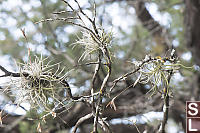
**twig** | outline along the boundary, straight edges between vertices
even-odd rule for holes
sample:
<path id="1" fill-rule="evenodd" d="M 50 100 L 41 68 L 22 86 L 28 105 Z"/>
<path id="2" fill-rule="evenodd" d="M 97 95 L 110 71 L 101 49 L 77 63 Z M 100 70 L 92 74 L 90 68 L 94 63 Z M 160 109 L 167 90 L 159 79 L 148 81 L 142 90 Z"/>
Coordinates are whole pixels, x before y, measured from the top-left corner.
<path id="1" fill-rule="evenodd" d="M 98 64 L 96 65 L 94 74 L 92 78 L 91 92 L 91 95 L 93 95 L 92 98 L 92 102 L 91 100 L 92 104 L 92 112 L 94 116 L 95 114 L 95 110 L 96 112 L 95 106 L 94 99 L 95 101 L 93 93 L 95 92 L 93 91 L 97 88 L 93 88 L 95 87 L 95 83 L 98 73 L 100 69 L 101 57 L 101 53 L 100 52 L 102 51 L 99 51 L 98 62 Z"/>
<path id="2" fill-rule="evenodd" d="M 7 70 L 3 67 L 0 65 L 0 70 L 2 70 L 5 74 L 0 76 L 1 77 L 9 77 L 7 76 L 16 77 L 21 77 L 21 74 L 19 73 L 14 73 Z M 22 74 L 24 77 L 28 77 L 30 75 L 28 73 L 24 73 Z"/>
<path id="3" fill-rule="evenodd" d="M 114 102 L 117 97 L 118 97 L 128 89 L 132 87 L 135 87 L 136 85 L 140 80 L 142 74 L 140 74 L 136 81 L 132 84 L 124 89 L 120 92 L 113 98 L 112 99 L 106 106 L 106 107 L 110 105 L 110 106 L 114 108 L 115 112 L 116 111 L 116 107 Z"/>
<path id="4" fill-rule="evenodd" d="M 164 94 L 164 98 L 163 113 L 163 120 L 158 131 L 158 132 L 165 133 L 165 127 L 167 123 L 168 119 L 169 115 L 168 117 L 169 111 L 169 95 L 166 89 L 166 92 Z M 169 77 L 168 78 L 168 82 L 170 82 L 171 77 L 173 73 L 173 71 L 168 72 L 170 73 Z"/>
<path id="5" fill-rule="evenodd" d="M 144 64 L 149 62 L 155 60 L 154 58 L 149 58 L 148 60 L 144 60 L 137 68 L 138 69 L 132 70 L 134 71 L 129 72 L 122 76 L 118 78 L 113 81 L 113 85 L 110 89 L 109 93 L 111 93 L 113 89 L 120 80 L 124 79 L 133 74 L 139 71 Z"/>
<path id="6" fill-rule="evenodd" d="M 168 89 L 169 85 L 167 86 L 165 86 L 166 91 L 164 93 L 164 98 L 163 113 L 163 120 L 158 131 L 158 132 L 165 133 L 165 127 L 167 123 L 168 119 L 169 115 L 168 117 L 169 111 L 169 96 Z M 175 50 L 173 48 L 171 52 L 171 57 L 170 57 L 174 64 L 175 62 L 176 64 L 177 59 L 175 54 Z M 173 73 L 173 70 L 171 70 L 170 69 L 168 79 L 167 79 L 168 81 L 168 85 L 170 82 L 170 80 Z"/>
<path id="7" fill-rule="evenodd" d="M 74 65 L 74 67 L 83 66 L 92 65 L 99 64 L 99 62 L 88 62 L 90 63 L 80 64 Z M 106 64 L 101 63 L 101 64 L 106 65 Z"/>
<path id="8" fill-rule="evenodd" d="M 56 20 L 61 21 L 66 21 L 75 19 L 79 19 L 74 17 L 73 17 L 70 17 L 66 18 L 51 18 L 43 19 L 37 22 L 34 23 L 37 24 L 45 22 L 56 21 Z"/>
<path id="9" fill-rule="evenodd" d="M 160 126 L 159 132 L 164 133 L 165 133 L 165 127 L 167 123 L 168 118 L 169 106 L 169 96 L 167 93 L 164 99 L 163 112 L 163 120 Z"/>
<path id="10" fill-rule="evenodd" d="M 102 85 L 101 86 L 99 97 L 99 100 L 97 104 L 95 117 L 94 120 L 93 132 L 96 133 L 97 133 L 97 126 L 99 115 L 100 105 L 101 107 L 103 97 L 105 90 L 105 86 L 108 81 L 109 78 L 111 74 L 111 61 L 109 53 L 106 47 L 104 47 L 104 51 L 105 51 L 104 53 L 107 58 L 107 62 L 108 72 L 106 76 L 103 81 Z"/>
<path id="11" fill-rule="evenodd" d="M 112 133 L 112 131 L 109 124 L 104 120 L 107 118 L 103 118 L 99 117 L 100 121 L 98 122 L 100 123 L 102 127 L 105 132 Z"/>
<path id="12" fill-rule="evenodd" d="M 85 14 L 77 1 L 78 0 L 74 0 L 77 4 L 79 8 L 79 10 L 91 23 L 96 34 L 98 37 L 98 31 L 96 27 L 95 20 L 94 18 L 94 22 L 87 14 Z"/>
<path id="13" fill-rule="evenodd" d="M 52 14 L 56 14 L 59 15 L 65 13 L 73 13 L 73 11 L 61 11 L 57 12 L 53 12 Z"/>
<path id="14" fill-rule="evenodd" d="M 74 130 L 73 128 L 72 133 L 76 133 L 76 131 L 79 125 L 83 123 L 85 121 L 91 118 L 93 115 L 91 112 L 90 114 L 88 114 L 84 116 L 79 119 L 74 127 Z"/>

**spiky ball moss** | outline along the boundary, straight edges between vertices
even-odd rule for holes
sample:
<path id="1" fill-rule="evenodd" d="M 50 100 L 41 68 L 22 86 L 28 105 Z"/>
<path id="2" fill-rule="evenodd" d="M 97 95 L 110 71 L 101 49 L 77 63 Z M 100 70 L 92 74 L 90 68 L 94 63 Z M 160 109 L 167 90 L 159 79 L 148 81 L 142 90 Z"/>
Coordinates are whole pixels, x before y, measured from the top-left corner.
<path id="1" fill-rule="evenodd" d="M 179 63 L 179 61 L 177 61 L 177 58 L 171 58 L 165 57 L 161 58 L 160 56 L 154 58 L 148 55 L 147 55 L 143 61 L 134 61 L 133 63 L 136 67 L 140 67 L 139 71 L 137 72 L 140 74 L 140 78 L 139 82 L 143 84 L 145 84 L 150 83 L 152 87 L 151 88 L 148 93 L 152 91 L 151 96 L 154 94 L 156 94 L 158 92 L 162 94 L 168 93 L 167 94 L 172 92 L 172 90 L 170 90 L 169 84 L 169 80 L 172 74 L 178 71 L 181 67 L 184 68 L 193 68 L 191 67 L 186 67 Z"/>
<path id="2" fill-rule="evenodd" d="M 17 103 L 22 103 L 20 102 L 28 101 L 31 105 L 32 108 L 36 108 L 38 107 L 43 110 L 50 112 L 51 112 L 53 108 L 59 104 L 62 105 L 63 103 L 61 102 L 63 99 L 65 92 L 65 90 L 61 83 L 61 81 L 65 80 L 67 74 L 66 74 L 62 76 L 61 75 L 64 70 L 64 69 L 60 70 L 60 63 L 55 64 L 51 64 L 51 62 L 46 61 L 49 59 L 45 58 L 45 59 L 35 56 L 35 57 L 34 61 L 29 60 L 28 62 L 23 64 L 21 63 L 18 65 L 20 73 L 21 76 L 11 82 L 12 85 L 17 86 L 17 91 L 19 95 L 17 99 Z"/>
<path id="3" fill-rule="evenodd" d="M 98 50 L 101 50 L 103 52 L 104 47 L 108 47 L 111 43 L 113 39 L 113 35 L 112 31 L 111 31 L 107 33 L 106 33 L 104 29 L 99 28 L 98 32 L 100 33 L 98 35 L 94 34 L 96 35 L 91 34 L 91 32 L 87 31 L 83 31 L 82 34 L 82 38 L 78 38 L 78 40 L 73 44 L 77 45 L 78 44 L 84 47 L 84 52 L 80 58 L 78 59 L 81 60 L 81 59 L 84 60 L 89 54 L 96 53 L 97 53 Z"/>

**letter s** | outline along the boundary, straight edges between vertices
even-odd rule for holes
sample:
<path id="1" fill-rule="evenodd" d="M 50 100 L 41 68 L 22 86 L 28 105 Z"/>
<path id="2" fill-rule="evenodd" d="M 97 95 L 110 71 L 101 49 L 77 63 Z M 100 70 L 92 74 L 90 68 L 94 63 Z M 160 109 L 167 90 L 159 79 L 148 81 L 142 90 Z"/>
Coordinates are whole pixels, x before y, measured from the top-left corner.
<path id="1" fill-rule="evenodd" d="M 198 104 L 196 103 L 189 103 L 188 107 L 189 109 L 188 114 L 192 116 L 194 116 L 198 114 L 198 108 L 197 110 Z M 191 110 L 195 111 L 193 112 L 189 111 Z M 194 106 L 195 106 L 195 107 L 194 108 Z"/>

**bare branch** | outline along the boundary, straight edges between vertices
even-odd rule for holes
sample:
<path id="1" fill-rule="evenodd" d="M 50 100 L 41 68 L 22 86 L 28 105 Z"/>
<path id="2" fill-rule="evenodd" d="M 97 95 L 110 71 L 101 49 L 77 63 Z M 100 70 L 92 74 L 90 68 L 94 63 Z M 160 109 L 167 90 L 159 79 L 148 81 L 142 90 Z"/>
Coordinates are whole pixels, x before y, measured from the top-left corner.
<path id="1" fill-rule="evenodd" d="M 168 90 L 169 90 L 169 86 L 170 80 L 172 76 L 173 72 L 173 70 L 171 70 L 170 69 L 168 78 L 167 81 L 168 79 L 168 84 L 166 85 L 164 89 L 165 89 L 164 96 L 163 95 L 164 99 L 163 112 L 163 120 L 158 131 L 158 132 L 163 133 L 165 133 L 165 127 L 167 123 L 168 119 L 169 115 L 168 117 L 169 111 L 169 98 L 170 98 Z M 171 57 L 169 58 L 173 59 L 174 63 L 178 62 L 177 61 L 176 54 L 175 56 L 175 51 L 174 48 L 171 52 Z"/>
<path id="2" fill-rule="evenodd" d="M 84 116 L 79 119 L 74 127 L 74 130 L 73 128 L 72 133 L 76 133 L 76 131 L 78 127 L 79 126 L 85 121 L 91 118 L 93 115 L 91 112 L 90 114 L 88 114 Z"/>

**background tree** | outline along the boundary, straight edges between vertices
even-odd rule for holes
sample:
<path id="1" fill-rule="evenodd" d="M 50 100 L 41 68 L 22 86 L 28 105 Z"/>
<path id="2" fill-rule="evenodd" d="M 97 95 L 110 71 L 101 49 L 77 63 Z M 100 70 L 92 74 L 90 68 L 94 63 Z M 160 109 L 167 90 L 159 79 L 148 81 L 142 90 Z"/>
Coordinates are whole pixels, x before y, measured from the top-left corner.
<path id="1" fill-rule="evenodd" d="M 133 1 L 125 0 L 106 0 L 104 1 L 96 0 L 96 16 L 97 32 L 107 33 L 113 33 L 114 38 L 111 46 L 106 47 L 110 50 L 110 58 L 112 58 L 112 72 L 105 84 L 106 90 L 112 88 L 114 81 L 125 74 L 135 70 L 133 62 L 137 60 L 144 61 L 146 55 L 150 54 L 154 57 L 158 56 L 162 57 L 161 60 L 165 57 L 170 57 L 172 48 L 176 49 L 177 55 L 182 64 L 186 66 L 191 66 L 195 64 L 195 71 L 190 71 L 187 69 L 182 69 L 172 77 L 170 84 L 173 94 L 173 98 L 170 97 L 168 121 L 166 131 L 171 132 L 171 127 L 175 127 L 179 131 L 185 131 L 185 114 L 184 109 L 186 100 L 199 100 L 199 60 L 198 56 L 199 38 L 199 29 L 198 24 L 199 16 L 199 0 L 190 0 L 186 1 L 172 0 L 163 1 L 157 0 L 148 1 L 140 0 Z M 23 0 L 19 1 L 9 0 L 3 0 L 0 6 L 0 24 L 0 41 L 2 57 L 10 61 L 6 64 L 4 60 L 1 64 L 8 72 L 18 72 L 15 62 L 28 62 L 25 66 L 30 64 L 30 60 L 34 61 L 35 55 L 39 57 L 42 52 L 43 58 L 48 57 L 43 63 L 47 63 L 51 60 L 53 64 L 60 62 L 60 68 L 66 67 L 60 75 L 65 75 L 68 71 L 67 80 L 71 89 L 72 95 L 78 99 L 82 96 L 87 96 L 91 94 L 91 88 L 93 88 L 93 94 L 98 93 L 108 72 L 109 64 L 111 63 L 105 62 L 107 60 L 106 53 L 103 53 L 102 64 L 98 64 L 95 59 L 99 56 L 90 55 L 84 59 L 79 60 L 85 51 L 84 47 L 80 47 L 81 40 L 77 41 L 77 36 L 84 39 L 83 29 L 79 26 L 75 26 L 71 23 L 61 20 L 54 20 L 57 18 L 70 18 L 78 17 L 66 3 L 69 2 L 75 10 L 80 10 L 75 1 L 51 0 Z M 162 112 L 163 100 L 160 93 L 157 93 L 151 97 L 147 93 L 151 88 L 151 84 L 147 84 L 137 83 L 138 75 L 136 74 L 128 77 L 116 84 L 110 96 L 103 99 L 101 118 L 105 118 L 113 132 L 138 132 L 137 129 L 142 133 L 145 129 L 148 132 L 157 132 L 160 126 L 161 120 L 157 119 L 143 123 L 140 118 L 144 114 L 150 112 Z M 70 101 L 65 107 L 53 112 L 45 118 L 46 124 L 41 118 L 46 115 L 46 111 L 39 108 L 32 109 L 25 115 L 17 115 L 6 111 L 5 106 L 10 105 L 15 106 L 18 99 L 19 98 L 15 91 L 7 91 L 14 86 L 8 86 L 7 82 L 1 85 L 1 116 L 2 122 L 0 132 L 33 132 L 42 130 L 42 132 L 55 132 L 68 131 L 77 124 L 79 130 L 77 132 L 89 132 L 93 130 L 93 124 L 95 120 L 90 114 L 95 109 L 86 102 L 73 102 L 72 98 L 65 90 L 61 91 L 64 95 L 58 94 L 61 96 L 61 100 L 66 99 Z M 95 17 L 94 1 L 79 0 L 80 8 L 90 18 Z M 110 103 L 112 98 L 128 87 L 114 102 L 116 104 Z M 134 126 L 134 122 L 130 116 L 136 116 L 137 120 L 137 127 Z M 90 20 L 82 13 L 80 13 L 88 25 Z M 16 107 L 27 110 L 22 103 Z M 117 118 L 121 119 L 122 123 L 116 123 Z M 57 71 L 57 65 L 51 67 Z M 83 118 L 91 118 L 82 122 Z M 99 132 L 103 130 L 103 128 L 98 127 Z M 43 20 L 44 23 L 34 24 Z M 80 44 L 74 46 L 75 41 Z M 97 28 L 99 27 L 106 30 L 104 31 Z M 72 20 L 72 22 L 78 22 L 78 20 Z M 10 77 L 13 73 L 7 73 Z M 87 38 L 90 34 L 85 33 Z M 90 61 L 89 65 L 79 65 L 86 64 Z M 111 108 L 105 105 L 112 105 Z M 95 35 L 91 37 L 95 40 Z M 15 93 L 15 97 L 10 95 Z M 7 72 L 0 69 L 4 72 L 2 75 Z M 132 85 L 137 82 L 136 86 Z M 98 33 L 94 33 L 97 37 Z M 54 106 L 50 104 L 48 107 Z M 53 119 L 55 112 L 56 116 Z M 156 60 L 161 59 L 157 57 Z M 79 121 L 80 125 L 76 123 Z"/>

